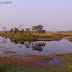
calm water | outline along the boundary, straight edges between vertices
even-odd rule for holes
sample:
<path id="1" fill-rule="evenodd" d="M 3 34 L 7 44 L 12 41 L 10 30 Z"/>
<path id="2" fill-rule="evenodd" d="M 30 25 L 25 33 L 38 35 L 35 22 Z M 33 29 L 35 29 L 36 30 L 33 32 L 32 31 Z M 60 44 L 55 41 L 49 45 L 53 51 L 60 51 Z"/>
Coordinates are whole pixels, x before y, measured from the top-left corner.
<path id="1" fill-rule="evenodd" d="M 72 42 L 69 41 L 64 38 L 62 40 L 58 41 L 40 41 L 30 42 L 24 41 L 26 42 L 19 42 L 13 39 L 10 40 L 9 38 L 5 39 L 7 38 L 0 37 L 0 57 L 12 55 L 24 55 L 28 54 L 39 55 L 46 55 L 59 54 L 68 53 L 72 53 Z"/>

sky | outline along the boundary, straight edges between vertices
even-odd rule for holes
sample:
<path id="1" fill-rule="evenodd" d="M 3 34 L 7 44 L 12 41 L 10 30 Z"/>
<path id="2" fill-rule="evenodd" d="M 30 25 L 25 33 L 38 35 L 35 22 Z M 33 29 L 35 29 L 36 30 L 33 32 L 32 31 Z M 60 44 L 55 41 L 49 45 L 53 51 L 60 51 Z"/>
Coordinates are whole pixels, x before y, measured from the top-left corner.
<path id="1" fill-rule="evenodd" d="M 19 28 L 19 25 L 22 25 L 22 28 L 27 29 L 25 28 L 30 28 L 31 30 L 32 26 L 41 25 L 43 25 L 45 30 L 48 31 L 65 31 L 72 30 L 72 0 L 6 0 L 8 1 L 12 1 L 12 4 L 0 4 L 0 31 L 4 29 L 1 28 L 6 27 L 7 27 L 7 30 L 11 30 L 10 29 L 15 27 Z M 5 0 L 0 0 L 1 1 L 7 1 Z"/>

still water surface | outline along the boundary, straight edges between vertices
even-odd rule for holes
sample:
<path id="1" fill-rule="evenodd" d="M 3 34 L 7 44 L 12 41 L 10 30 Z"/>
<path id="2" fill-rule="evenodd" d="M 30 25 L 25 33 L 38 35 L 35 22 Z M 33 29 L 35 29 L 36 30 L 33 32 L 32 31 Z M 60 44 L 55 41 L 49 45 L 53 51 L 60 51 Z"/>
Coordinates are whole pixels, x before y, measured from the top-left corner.
<path id="1" fill-rule="evenodd" d="M 7 38 L 0 37 L 0 57 L 14 55 L 24 55 L 28 54 L 37 55 L 47 55 L 58 54 L 71 53 L 72 53 L 72 42 L 69 41 L 64 38 L 62 40 L 58 41 L 41 41 L 29 42 L 25 41 L 23 44 L 23 42 L 21 43 L 13 39 L 10 40 L 9 38 L 5 39 Z"/>

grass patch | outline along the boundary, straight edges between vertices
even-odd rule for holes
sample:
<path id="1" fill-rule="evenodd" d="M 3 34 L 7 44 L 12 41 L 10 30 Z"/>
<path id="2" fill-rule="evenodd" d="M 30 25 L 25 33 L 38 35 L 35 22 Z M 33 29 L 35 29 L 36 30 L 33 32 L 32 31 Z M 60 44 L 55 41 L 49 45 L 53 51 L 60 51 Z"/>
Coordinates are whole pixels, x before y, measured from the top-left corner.
<path id="1" fill-rule="evenodd" d="M 24 66 L 13 65 L 3 66 L 5 67 L 0 67 L 0 72 L 72 72 L 72 65 L 70 64 L 67 65 L 69 66 L 62 66 L 58 67 L 46 68 L 31 68 Z"/>
<path id="2" fill-rule="evenodd" d="M 14 39 L 19 41 L 23 40 L 21 41 L 29 40 L 33 40 L 46 41 L 54 41 L 54 40 L 58 41 L 62 39 L 62 37 L 58 35 L 57 37 L 57 35 L 53 35 L 41 34 L 34 34 L 22 33 L 0 33 L 0 36 L 8 38 L 14 38 Z"/>

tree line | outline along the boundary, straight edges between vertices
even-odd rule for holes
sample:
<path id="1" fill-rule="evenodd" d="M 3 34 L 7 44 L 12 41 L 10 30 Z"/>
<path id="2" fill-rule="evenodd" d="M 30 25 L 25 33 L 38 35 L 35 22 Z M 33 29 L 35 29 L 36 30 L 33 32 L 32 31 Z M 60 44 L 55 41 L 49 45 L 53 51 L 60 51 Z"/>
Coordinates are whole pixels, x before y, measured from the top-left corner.
<path id="1" fill-rule="evenodd" d="M 27 33 L 31 33 L 29 32 L 34 33 L 36 33 L 43 34 L 47 32 L 44 30 L 42 25 L 37 25 L 39 26 L 34 26 L 30 29 L 33 29 L 31 30 L 28 28 L 24 29 L 26 30 L 22 29 L 20 30 L 17 28 L 13 28 L 8 32 L 19 33 L 17 32 L 25 33 L 23 32 Z"/>

